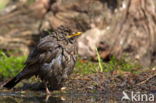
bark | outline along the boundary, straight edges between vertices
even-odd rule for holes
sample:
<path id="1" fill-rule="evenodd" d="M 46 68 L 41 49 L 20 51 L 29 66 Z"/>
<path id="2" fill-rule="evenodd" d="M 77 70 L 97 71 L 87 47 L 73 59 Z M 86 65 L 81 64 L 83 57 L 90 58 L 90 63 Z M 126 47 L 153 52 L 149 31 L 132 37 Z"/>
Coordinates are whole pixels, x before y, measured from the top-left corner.
<path id="1" fill-rule="evenodd" d="M 112 37 L 114 37 L 112 41 L 113 41 L 112 49 L 112 54 L 113 54 L 119 57 L 124 56 L 122 55 L 127 54 L 136 59 L 141 61 L 141 63 L 147 66 L 148 66 L 152 63 L 155 64 L 156 58 L 156 15 L 156 1 L 154 0 L 124 0 L 126 1 L 124 5 L 128 6 L 127 7 L 126 9 L 119 11 L 118 15 L 115 17 L 118 17 L 115 23 L 113 24 L 112 24 L 114 28 L 112 32 L 111 33 Z"/>

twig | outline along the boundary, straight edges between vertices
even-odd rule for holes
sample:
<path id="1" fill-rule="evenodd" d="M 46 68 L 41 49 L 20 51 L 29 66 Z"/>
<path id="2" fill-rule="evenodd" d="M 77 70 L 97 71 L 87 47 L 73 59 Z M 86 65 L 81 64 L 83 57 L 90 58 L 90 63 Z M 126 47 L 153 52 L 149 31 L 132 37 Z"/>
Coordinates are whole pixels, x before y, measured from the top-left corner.
<path id="1" fill-rule="evenodd" d="M 146 79 L 145 80 L 138 83 L 136 84 L 139 85 L 144 84 L 150 80 L 151 79 L 155 77 L 156 76 L 156 72 L 155 74 Z"/>

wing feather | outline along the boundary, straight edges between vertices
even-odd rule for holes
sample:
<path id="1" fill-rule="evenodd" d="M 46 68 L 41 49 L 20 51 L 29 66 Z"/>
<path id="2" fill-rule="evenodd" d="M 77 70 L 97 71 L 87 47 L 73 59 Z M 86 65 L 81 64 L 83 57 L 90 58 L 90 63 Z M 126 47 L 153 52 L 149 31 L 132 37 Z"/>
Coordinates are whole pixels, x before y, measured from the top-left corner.
<path id="1" fill-rule="evenodd" d="M 59 49 L 59 45 L 56 40 L 55 40 L 51 38 L 47 39 L 48 38 L 44 38 L 42 39 L 41 39 L 37 46 L 32 51 L 29 55 L 25 63 L 27 65 L 32 65 L 37 63 L 50 62 L 50 60 L 54 58 L 57 54 L 60 48 Z"/>

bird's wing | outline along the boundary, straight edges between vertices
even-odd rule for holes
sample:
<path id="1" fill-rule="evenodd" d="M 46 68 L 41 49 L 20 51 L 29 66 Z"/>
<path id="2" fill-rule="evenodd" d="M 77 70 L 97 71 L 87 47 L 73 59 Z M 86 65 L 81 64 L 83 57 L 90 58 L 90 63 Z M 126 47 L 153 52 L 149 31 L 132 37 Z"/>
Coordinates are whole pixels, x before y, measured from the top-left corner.
<path id="1" fill-rule="evenodd" d="M 56 40 L 50 39 L 44 38 L 46 39 L 41 39 L 41 40 L 33 51 L 29 54 L 28 58 L 25 63 L 26 65 L 30 65 L 38 63 L 49 62 L 50 62 L 52 58 L 53 58 L 58 54 L 60 49 L 59 45 Z"/>

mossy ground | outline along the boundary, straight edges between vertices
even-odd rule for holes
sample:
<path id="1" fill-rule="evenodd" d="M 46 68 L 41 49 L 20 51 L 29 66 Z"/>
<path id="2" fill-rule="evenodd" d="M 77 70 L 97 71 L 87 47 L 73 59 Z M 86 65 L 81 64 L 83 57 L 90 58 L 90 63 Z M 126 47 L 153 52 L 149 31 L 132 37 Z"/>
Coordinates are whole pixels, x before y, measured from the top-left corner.
<path id="1" fill-rule="evenodd" d="M 81 100 L 81 102 L 82 102 L 81 98 L 85 100 L 86 102 L 86 97 L 93 95 L 100 100 L 105 101 L 106 99 L 107 101 L 110 96 L 114 98 L 113 100 L 117 101 L 121 99 L 123 90 L 128 91 L 136 91 L 145 92 L 154 91 L 156 87 L 155 82 L 156 84 L 155 71 L 151 70 L 143 73 L 139 73 L 140 71 L 143 72 L 143 71 L 140 66 L 132 62 L 128 62 L 123 59 L 119 60 L 113 57 L 112 57 L 109 62 L 104 62 L 100 60 L 100 62 L 94 62 L 81 60 L 80 57 L 78 60 L 75 67 L 74 72 L 67 81 L 66 81 L 64 86 L 68 88 L 67 89 L 63 91 L 53 91 L 53 96 L 58 95 L 57 97 L 65 96 L 67 99 L 66 101 L 71 99 L 71 95 L 73 101 L 73 96 L 75 97 L 77 101 Z M 33 98 L 45 94 L 45 93 L 43 85 L 40 85 L 39 79 L 33 77 L 31 79 L 20 82 L 15 88 L 11 90 L 7 90 L 3 88 L 0 88 L 0 93 L 7 96 L 12 99 L 15 100 L 15 98 L 12 98 L 11 94 L 13 94 L 17 96 L 22 94 L 22 99 L 23 97 L 27 97 L 30 93 Z M 0 52 L 0 73 L 1 79 L 5 82 L 10 78 L 16 75 L 24 67 L 24 63 L 27 57 L 28 56 L 17 56 L 19 57 L 12 56 L 8 57 L 2 52 Z M 2 96 L 0 99 L 4 101 L 8 101 L 9 100 Z M 30 102 L 29 97 L 25 99 Z M 42 100 L 47 97 L 42 97 L 41 101 Z M 78 97 L 80 96 L 78 95 L 79 93 L 82 97 Z M 33 93 L 34 96 L 32 96 Z M 140 74 L 135 74 L 138 73 Z"/>
<path id="2" fill-rule="evenodd" d="M 24 66 L 24 61 L 26 60 L 26 56 L 12 56 L 8 57 L 4 52 L 0 51 L 0 78 L 3 79 L 12 77 L 16 75 Z"/>
<path id="3" fill-rule="evenodd" d="M 86 74 L 90 74 L 98 72 L 106 72 L 121 71 L 121 72 L 123 71 L 135 73 L 140 71 L 141 66 L 137 64 L 130 62 L 128 62 L 123 59 L 119 60 L 114 57 L 112 57 L 109 62 L 105 62 L 101 61 L 95 62 L 84 60 L 82 60 L 79 58 L 76 64 L 74 71 L 74 73 L 79 74 L 85 75 Z M 19 72 L 20 72 L 23 67 L 24 67 L 24 63 L 27 57 L 28 56 L 7 56 L 4 52 L 0 51 L 0 75 L 2 79 L 10 78 L 14 76 Z"/>

